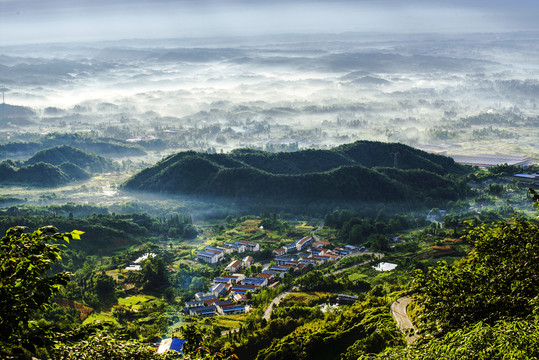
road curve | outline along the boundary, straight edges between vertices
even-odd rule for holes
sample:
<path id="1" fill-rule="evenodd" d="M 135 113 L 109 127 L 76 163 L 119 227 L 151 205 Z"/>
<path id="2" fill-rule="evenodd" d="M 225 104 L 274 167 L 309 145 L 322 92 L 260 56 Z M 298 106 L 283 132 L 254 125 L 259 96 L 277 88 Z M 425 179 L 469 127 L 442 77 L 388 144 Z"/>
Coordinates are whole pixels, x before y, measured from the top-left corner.
<path id="1" fill-rule="evenodd" d="M 399 328 L 405 335 L 406 339 L 409 344 L 413 343 L 417 338 L 414 327 L 407 313 L 407 307 L 411 300 L 411 296 L 406 296 L 399 299 L 392 303 L 391 308 L 391 313 L 397 324 Z M 410 328 L 414 333 L 409 335 Z"/>
<path id="2" fill-rule="evenodd" d="M 283 292 L 276 296 L 268 306 L 265 312 L 264 313 L 263 319 L 267 321 L 269 321 L 271 317 L 271 314 L 273 310 L 273 306 L 278 306 L 281 300 L 288 295 L 289 295 L 291 291 L 293 291 L 297 290 L 297 286 L 295 286 L 291 289 Z"/>

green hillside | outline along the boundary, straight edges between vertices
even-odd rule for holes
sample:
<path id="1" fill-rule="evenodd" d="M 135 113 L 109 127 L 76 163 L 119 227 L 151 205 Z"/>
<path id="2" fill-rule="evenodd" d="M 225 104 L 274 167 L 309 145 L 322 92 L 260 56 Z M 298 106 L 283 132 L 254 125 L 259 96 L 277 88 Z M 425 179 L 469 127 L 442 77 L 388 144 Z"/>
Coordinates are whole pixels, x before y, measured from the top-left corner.
<path id="1" fill-rule="evenodd" d="M 54 165 L 60 165 L 64 163 L 71 163 L 82 169 L 85 169 L 92 172 L 103 172 L 112 168 L 112 161 L 101 156 L 85 151 L 76 148 L 68 145 L 61 145 L 39 151 L 25 162 L 30 165 L 40 162 L 42 162 Z"/>
<path id="2" fill-rule="evenodd" d="M 58 167 L 53 165 L 41 162 L 32 165 L 17 167 L 11 160 L 5 160 L 0 163 L 0 183 L 5 184 L 23 184 L 37 186 L 49 187 L 56 186 L 67 183 L 71 180 L 70 176 L 68 175 Z"/>
<path id="3" fill-rule="evenodd" d="M 359 141 L 329 150 L 306 150 L 289 153 L 271 153 L 257 150 L 245 149 L 234 150 L 229 154 L 214 154 L 183 152 L 171 156 L 133 176 L 123 186 L 128 189 L 165 193 L 207 195 L 240 198 L 252 198 L 271 201 L 290 200 L 310 201 L 316 199 L 338 201 L 385 201 L 418 200 L 428 198 L 443 200 L 456 200 L 461 191 L 456 184 L 444 175 L 463 173 L 466 169 L 449 158 L 424 152 L 404 145 L 365 141 Z M 387 168 L 394 165 L 396 155 L 398 168 Z"/>

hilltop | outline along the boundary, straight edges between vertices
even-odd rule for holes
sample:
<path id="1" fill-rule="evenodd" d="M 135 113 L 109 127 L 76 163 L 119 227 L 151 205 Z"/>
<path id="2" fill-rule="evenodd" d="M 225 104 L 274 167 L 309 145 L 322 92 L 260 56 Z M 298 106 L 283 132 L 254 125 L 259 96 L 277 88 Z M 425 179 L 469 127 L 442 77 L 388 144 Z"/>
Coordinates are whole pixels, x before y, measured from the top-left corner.
<path id="1" fill-rule="evenodd" d="M 305 150 L 287 153 L 273 153 L 249 149 L 237 149 L 228 154 L 211 154 L 188 151 L 172 155 L 133 176 L 123 185 L 126 189 L 175 194 L 188 194 L 238 198 L 248 198 L 271 201 L 310 201 L 314 200 L 341 201 L 384 201 L 421 200 L 427 198 L 439 200 L 458 200 L 460 190 L 455 182 L 445 176 L 451 174 L 462 174 L 467 170 L 447 157 L 427 153 L 405 145 L 367 141 L 358 141 L 351 144 L 342 145 L 329 150 Z"/>
<path id="2" fill-rule="evenodd" d="M 26 164 L 30 165 L 42 162 L 54 165 L 60 165 L 64 163 L 69 163 L 75 165 L 80 168 L 95 172 L 100 172 L 112 169 L 112 161 L 101 156 L 85 151 L 76 148 L 68 145 L 61 145 L 39 151 L 26 161 Z"/>

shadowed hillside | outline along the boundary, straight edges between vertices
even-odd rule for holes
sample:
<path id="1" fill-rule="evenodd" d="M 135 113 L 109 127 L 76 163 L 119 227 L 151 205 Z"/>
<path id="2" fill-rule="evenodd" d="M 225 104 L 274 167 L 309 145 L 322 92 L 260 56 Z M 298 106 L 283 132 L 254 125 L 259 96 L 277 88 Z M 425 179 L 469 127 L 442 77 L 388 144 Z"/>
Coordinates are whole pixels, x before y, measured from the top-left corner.
<path id="1" fill-rule="evenodd" d="M 126 189 L 178 194 L 210 195 L 223 197 L 264 199 L 276 201 L 287 200 L 379 201 L 419 200 L 426 197 L 443 200 L 456 200 L 459 196 L 459 190 L 454 182 L 443 175 L 465 172 L 464 168 L 449 158 L 424 152 L 404 145 L 361 141 L 327 150 L 307 150 L 288 153 L 271 153 L 257 150 L 245 149 L 234 150 L 229 154 L 211 154 L 191 152 L 183 152 L 171 156 L 135 175 L 124 184 Z M 387 168 L 395 164 L 395 156 L 398 168 Z"/>

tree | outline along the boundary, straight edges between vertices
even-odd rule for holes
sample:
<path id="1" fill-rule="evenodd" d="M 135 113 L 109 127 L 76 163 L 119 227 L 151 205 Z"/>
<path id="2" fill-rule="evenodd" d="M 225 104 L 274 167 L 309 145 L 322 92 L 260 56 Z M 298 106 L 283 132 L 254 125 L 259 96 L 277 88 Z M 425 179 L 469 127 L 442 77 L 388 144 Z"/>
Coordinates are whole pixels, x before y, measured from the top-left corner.
<path id="1" fill-rule="evenodd" d="M 182 337 L 187 341 L 184 345 L 183 349 L 186 354 L 190 354 L 195 352 L 202 344 L 204 336 L 200 329 L 194 324 L 189 324 L 180 328 L 180 333 L 181 331 Z"/>
<path id="2" fill-rule="evenodd" d="M 419 302 L 424 306 L 423 327 L 430 332 L 441 334 L 481 322 L 492 325 L 501 320 L 524 318 L 532 314 L 537 302 L 539 292 L 539 225 L 528 220 L 518 218 L 505 222 L 499 222 L 490 227 L 483 224 L 468 231 L 467 240 L 475 246 L 468 256 L 451 266 L 444 264 L 440 267 L 430 269 L 424 273 L 419 271 L 415 279 L 415 289 L 420 293 Z"/>
<path id="3" fill-rule="evenodd" d="M 70 274 L 66 272 L 62 272 L 52 275 L 47 274 L 53 264 L 61 258 L 62 248 L 65 244 L 58 243 L 63 241 L 68 242 L 72 239 L 79 239 L 82 232 L 75 230 L 69 233 L 60 233 L 52 226 L 43 227 L 32 233 L 25 233 L 25 227 L 18 226 L 9 229 L 0 241 L 0 343 L 5 352 L 8 348 L 21 346 L 22 339 L 18 336 L 21 331 L 26 328 L 32 312 L 44 308 L 49 300 L 60 287 L 67 284 Z"/>

